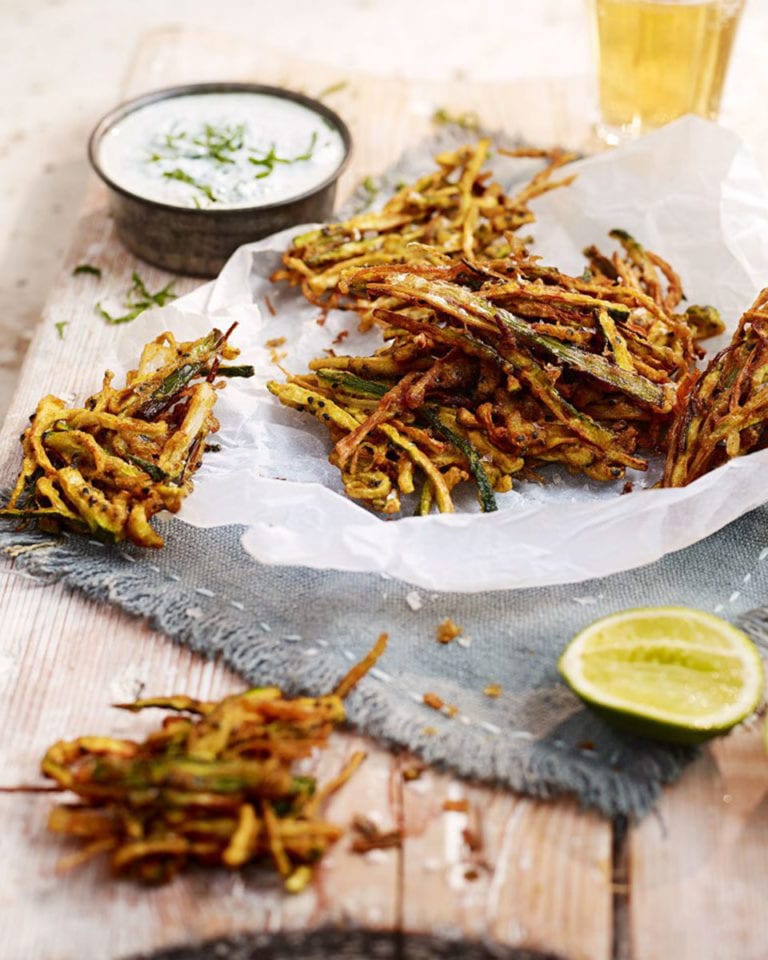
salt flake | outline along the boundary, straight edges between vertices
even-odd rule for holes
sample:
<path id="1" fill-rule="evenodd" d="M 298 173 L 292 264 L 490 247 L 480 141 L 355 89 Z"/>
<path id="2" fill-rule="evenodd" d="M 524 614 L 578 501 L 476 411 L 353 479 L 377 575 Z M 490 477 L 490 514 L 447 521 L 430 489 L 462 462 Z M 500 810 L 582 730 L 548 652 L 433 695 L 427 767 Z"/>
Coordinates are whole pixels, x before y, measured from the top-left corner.
<path id="1" fill-rule="evenodd" d="M 417 591 L 413 590 L 408 593 L 405 598 L 406 602 L 412 611 L 417 611 L 421 609 L 423 605 L 422 599 L 420 595 Z"/>

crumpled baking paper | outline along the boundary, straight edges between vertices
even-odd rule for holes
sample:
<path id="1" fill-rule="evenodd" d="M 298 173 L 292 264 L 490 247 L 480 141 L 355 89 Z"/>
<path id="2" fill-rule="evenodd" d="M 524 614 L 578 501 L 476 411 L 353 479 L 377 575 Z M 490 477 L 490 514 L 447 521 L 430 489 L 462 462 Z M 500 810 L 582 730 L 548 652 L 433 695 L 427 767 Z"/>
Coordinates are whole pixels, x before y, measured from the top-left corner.
<path id="1" fill-rule="evenodd" d="M 254 380 L 228 382 L 218 402 L 221 452 L 208 454 L 179 516 L 184 522 L 201 527 L 243 523 L 245 549 L 263 563 L 382 573 L 431 590 L 469 592 L 574 582 L 639 566 L 698 541 L 768 499 L 768 450 L 737 459 L 682 489 L 647 489 L 659 477 L 634 475 L 634 492 L 621 495 L 623 483 L 602 485 L 555 470 L 544 485 L 521 481 L 511 493 L 499 496 L 499 512 L 481 515 L 469 483 L 455 514 L 383 519 L 345 496 L 337 472 L 327 461 L 331 446 L 324 429 L 314 419 L 281 406 L 265 389 L 266 382 L 283 376 L 273 357 L 289 372 L 304 372 L 307 362 L 328 348 L 340 353 L 368 352 L 379 343 L 377 335 L 356 332 L 356 315 L 335 311 L 321 324 L 319 314 L 296 290 L 269 280 L 291 238 L 306 227 L 297 227 L 236 251 L 217 280 L 162 309 L 148 312 L 128 327 L 118 343 L 117 367 L 134 367 L 141 344 L 167 328 L 185 340 L 239 321 L 232 341 L 258 370 Z M 720 309 L 730 331 L 768 277 L 768 194 L 756 166 L 734 133 L 689 116 L 630 145 L 574 164 L 577 179 L 571 187 L 547 194 L 535 202 L 534 249 L 548 262 L 575 274 L 584 269 L 583 248 L 591 243 L 611 250 L 608 230 L 621 226 L 672 263 L 681 276 L 690 303 L 709 303 Z M 729 339 L 707 343 L 712 352 Z M 285 344 L 266 345 L 285 337 Z"/>

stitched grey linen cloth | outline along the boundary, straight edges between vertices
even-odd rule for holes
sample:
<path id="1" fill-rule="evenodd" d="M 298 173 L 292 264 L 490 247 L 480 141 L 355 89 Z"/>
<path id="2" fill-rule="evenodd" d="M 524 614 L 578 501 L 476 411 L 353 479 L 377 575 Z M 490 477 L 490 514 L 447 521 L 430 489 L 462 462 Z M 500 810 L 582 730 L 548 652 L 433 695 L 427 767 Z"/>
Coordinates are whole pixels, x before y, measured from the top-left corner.
<path id="1" fill-rule="evenodd" d="M 639 569 L 574 585 L 472 594 L 430 593 L 377 574 L 358 574 L 261 565 L 240 547 L 241 527 L 196 530 L 174 519 L 160 524 L 167 546 L 152 555 L 133 547 L 112 547 L 71 535 L 55 540 L 39 532 L 19 532 L 7 523 L 0 524 L 0 546 L 16 557 L 17 569 L 61 581 L 91 597 L 144 617 L 169 638 L 205 656 L 220 658 L 249 684 L 279 684 L 290 694 L 328 692 L 384 630 L 390 635 L 389 648 L 379 664 L 348 697 L 348 719 L 355 728 L 393 746 L 407 747 L 428 761 L 460 774 L 542 798 L 569 792 L 606 814 L 640 816 L 651 808 L 663 784 L 672 781 L 695 752 L 687 748 L 662 745 L 620 734 L 580 704 L 557 675 L 557 658 L 570 636 L 596 618 L 632 605 L 681 604 L 695 606 L 741 622 L 760 644 L 768 637 L 760 608 L 768 596 L 768 506 L 751 512 L 703 542 Z M 437 624 L 448 616 L 462 627 L 464 640 L 442 645 L 436 641 Z M 423 693 L 432 691 L 459 710 L 452 719 L 422 704 Z M 493 700 L 482 692 L 490 682 L 501 685 L 502 695 Z M 154 686 L 150 679 L 148 695 L 177 692 Z"/>

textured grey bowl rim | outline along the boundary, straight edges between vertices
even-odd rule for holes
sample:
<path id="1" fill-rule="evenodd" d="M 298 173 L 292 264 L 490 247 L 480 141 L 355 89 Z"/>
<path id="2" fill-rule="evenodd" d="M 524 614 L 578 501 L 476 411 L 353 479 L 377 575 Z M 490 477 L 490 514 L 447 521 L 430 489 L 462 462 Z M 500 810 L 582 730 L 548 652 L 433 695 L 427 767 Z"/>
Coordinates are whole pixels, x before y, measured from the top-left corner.
<path id="1" fill-rule="evenodd" d="M 101 117 L 88 139 L 88 157 L 94 171 L 109 188 L 117 193 L 154 209 L 177 212 L 181 211 L 201 217 L 235 219 L 244 215 L 253 216 L 255 212 L 277 210 L 320 193 L 340 177 L 350 158 L 352 150 L 352 136 L 346 124 L 338 114 L 320 101 L 295 91 L 272 85 L 243 82 L 208 82 L 179 85 L 155 90 L 123 102 Z M 99 146 L 104 135 L 126 116 L 155 102 L 193 95 L 218 93 L 248 93 L 269 95 L 299 103 L 333 124 L 341 136 L 344 146 L 344 155 L 338 167 L 325 179 L 302 193 L 273 203 L 233 208 L 199 208 L 167 203 L 143 196 L 128 189 L 116 182 L 105 173 L 98 158 Z"/>

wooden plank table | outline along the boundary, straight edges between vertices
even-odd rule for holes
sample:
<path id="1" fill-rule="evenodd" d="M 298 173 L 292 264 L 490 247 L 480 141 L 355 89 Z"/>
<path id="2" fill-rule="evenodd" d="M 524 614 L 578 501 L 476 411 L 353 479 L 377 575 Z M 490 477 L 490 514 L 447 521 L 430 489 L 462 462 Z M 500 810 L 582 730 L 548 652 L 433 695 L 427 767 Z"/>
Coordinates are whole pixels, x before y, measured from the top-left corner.
<path id="1" fill-rule="evenodd" d="M 577 960 L 715 960 L 763 960 L 768 954 L 768 916 L 760 900 L 768 885 L 768 769 L 756 729 L 720 741 L 665 794 L 656 813 L 627 831 L 565 800 L 544 803 L 473 785 L 429 771 L 416 781 L 403 782 L 402 759 L 352 734 L 337 735 L 317 763 L 320 772 L 334 771 L 360 745 L 369 753 L 365 766 L 328 807 L 328 818 L 343 825 L 359 812 L 404 832 L 403 848 L 359 857 L 343 839 L 322 864 L 315 884 L 299 896 L 287 896 L 260 872 L 233 875 L 220 871 L 191 873 L 156 891 L 107 881 L 103 864 L 93 863 L 62 878 L 54 870 L 62 845 L 43 829 L 51 797 L 0 791 L 4 828 L 0 834 L 0 913 L 5 919 L 0 956 L 15 960 L 113 960 L 212 939 L 244 935 L 249 945 L 240 956 L 279 956 L 281 948 L 301 956 L 546 956 Z M 205 663 L 114 608 L 94 604 L 56 584 L 44 584 L 23 576 L 11 563 L 0 564 L 0 724 L 3 761 L 0 786 L 37 782 L 37 766 L 44 749 L 57 738 L 91 732 L 129 733 L 142 721 L 115 714 L 108 703 L 132 697 L 142 685 L 154 692 L 184 691 L 207 698 L 242 688 L 241 680 L 214 663 Z M 520 133 L 533 142 L 583 147 L 588 141 L 585 89 L 561 80 L 484 87 L 458 81 L 437 86 L 346 75 L 330 66 L 307 65 L 222 35 L 166 29 L 146 37 L 129 71 L 126 94 L 192 80 L 245 79 L 291 85 L 312 94 L 347 80 L 327 101 L 344 115 L 353 130 L 357 150 L 341 185 L 342 197 L 361 177 L 379 170 L 427 132 L 434 108 L 475 111 L 486 125 Z M 97 262 L 117 296 L 138 266 L 152 289 L 170 278 L 129 257 L 114 237 L 102 189 L 92 184 L 67 263 L 41 318 L 0 443 L 0 482 L 8 484 L 17 465 L 19 427 L 43 393 L 87 395 L 101 371 L 101 354 L 115 331 L 93 315 L 94 287 L 89 277 L 71 277 L 72 266 L 81 261 Z M 485 867 L 475 873 L 473 856 L 461 838 L 467 825 L 481 830 Z M 443 811 L 444 800 L 468 799 L 469 813 Z M 178 289 L 191 290 L 195 281 L 182 280 Z M 67 322 L 61 341 L 54 324 Z"/>

